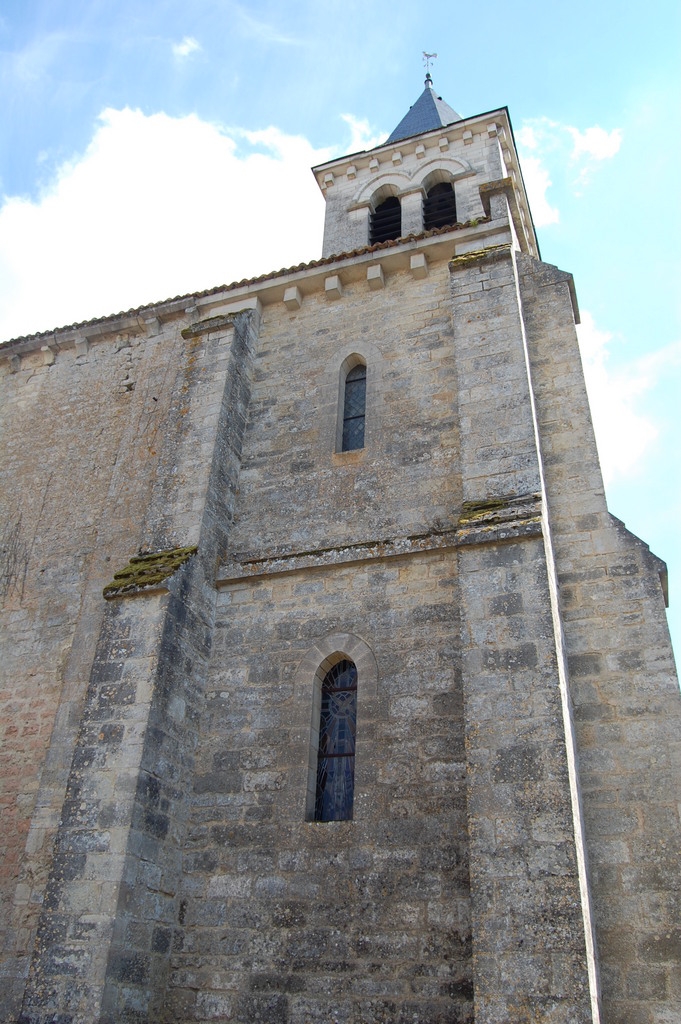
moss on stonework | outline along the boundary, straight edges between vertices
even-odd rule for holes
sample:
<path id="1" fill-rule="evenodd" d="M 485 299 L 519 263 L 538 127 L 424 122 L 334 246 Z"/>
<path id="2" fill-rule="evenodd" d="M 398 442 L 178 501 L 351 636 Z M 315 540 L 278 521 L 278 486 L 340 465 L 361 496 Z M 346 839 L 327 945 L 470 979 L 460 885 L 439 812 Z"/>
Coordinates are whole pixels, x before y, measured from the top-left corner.
<path id="1" fill-rule="evenodd" d="M 489 246 L 482 249 L 469 252 L 454 257 L 449 263 L 450 269 L 458 269 L 483 260 L 490 257 L 503 255 L 511 252 L 511 246 L 507 243 Z"/>
<path id="2" fill-rule="evenodd" d="M 108 598 L 158 585 L 175 573 L 197 550 L 197 546 L 189 546 L 133 556 L 125 568 L 115 573 L 113 581 L 104 588 L 103 597 Z"/>
<path id="3" fill-rule="evenodd" d="M 489 499 L 474 502 L 468 501 L 463 503 L 461 515 L 459 521 L 461 523 L 473 521 L 478 518 L 482 518 L 496 511 L 500 511 L 509 505 L 509 498 L 499 498 L 497 499 Z"/>
<path id="4" fill-rule="evenodd" d="M 533 492 L 519 495 L 507 495 L 502 497 L 463 502 L 458 524 L 460 526 L 483 520 L 490 522 L 495 522 L 499 516 L 503 519 L 511 515 L 517 520 L 528 521 L 540 521 L 541 517 L 537 512 L 541 502 L 541 494 Z"/>

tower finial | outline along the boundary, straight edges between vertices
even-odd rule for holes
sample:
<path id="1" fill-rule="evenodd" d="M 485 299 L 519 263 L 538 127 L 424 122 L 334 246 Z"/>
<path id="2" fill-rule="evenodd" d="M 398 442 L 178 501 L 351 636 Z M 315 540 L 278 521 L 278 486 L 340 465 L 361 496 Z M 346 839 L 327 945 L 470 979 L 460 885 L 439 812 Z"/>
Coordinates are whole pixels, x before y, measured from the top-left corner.
<path id="1" fill-rule="evenodd" d="M 432 87 L 432 79 L 430 73 L 430 66 L 432 61 L 438 57 L 438 53 L 428 53 L 423 50 L 423 56 L 424 64 L 426 68 L 426 74 L 425 85 Z"/>

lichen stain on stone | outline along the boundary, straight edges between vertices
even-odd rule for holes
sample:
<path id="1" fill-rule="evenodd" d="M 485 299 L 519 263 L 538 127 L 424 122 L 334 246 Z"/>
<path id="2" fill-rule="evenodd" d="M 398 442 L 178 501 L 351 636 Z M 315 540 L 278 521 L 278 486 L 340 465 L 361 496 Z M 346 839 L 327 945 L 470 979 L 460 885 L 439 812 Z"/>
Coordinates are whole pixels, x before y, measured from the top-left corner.
<path id="1" fill-rule="evenodd" d="M 127 566 L 114 574 L 113 581 L 103 588 L 103 596 L 108 599 L 127 593 L 136 592 L 158 585 L 171 576 L 197 551 L 197 546 L 188 546 L 133 556 Z"/>
<path id="2" fill-rule="evenodd" d="M 500 498 L 485 498 L 479 501 L 463 503 L 459 520 L 459 528 L 473 525 L 482 528 L 486 526 L 496 526 L 501 522 L 514 520 L 525 522 L 541 522 L 541 494 L 534 493 L 525 495 L 506 495 Z"/>
<path id="3" fill-rule="evenodd" d="M 479 250 L 470 251 L 454 257 L 449 264 L 450 270 L 459 269 L 488 258 L 492 258 L 499 257 L 511 252 L 511 245 L 506 244 L 492 245 Z"/>
<path id="4" fill-rule="evenodd" d="M 509 498 L 496 498 L 479 501 L 467 501 L 463 503 L 459 523 L 467 523 L 487 516 L 491 513 L 508 507 L 509 503 Z"/>

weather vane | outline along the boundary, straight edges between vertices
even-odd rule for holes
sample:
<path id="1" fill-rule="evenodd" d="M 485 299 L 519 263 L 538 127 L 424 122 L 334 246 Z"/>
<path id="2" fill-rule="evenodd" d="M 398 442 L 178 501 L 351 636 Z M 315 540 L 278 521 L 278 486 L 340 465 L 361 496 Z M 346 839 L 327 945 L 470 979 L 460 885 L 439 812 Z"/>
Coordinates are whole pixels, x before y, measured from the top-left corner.
<path id="1" fill-rule="evenodd" d="M 429 73 L 432 61 L 438 57 L 438 53 L 427 53 L 423 50 L 423 58 L 427 73 Z"/>

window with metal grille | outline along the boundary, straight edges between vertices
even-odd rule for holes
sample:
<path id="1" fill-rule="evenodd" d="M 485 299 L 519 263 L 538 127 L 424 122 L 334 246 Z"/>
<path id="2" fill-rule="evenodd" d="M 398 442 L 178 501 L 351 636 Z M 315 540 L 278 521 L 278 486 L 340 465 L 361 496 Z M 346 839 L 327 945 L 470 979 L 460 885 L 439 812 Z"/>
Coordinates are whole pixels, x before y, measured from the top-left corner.
<path id="1" fill-rule="evenodd" d="M 401 206 L 398 197 L 391 196 L 378 205 L 370 217 L 370 244 L 401 238 Z"/>
<path id="2" fill-rule="evenodd" d="M 349 371 L 345 379 L 343 414 L 343 425 L 341 451 L 349 451 L 364 448 L 365 426 L 366 392 L 366 365 L 358 364 Z"/>
<path id="3" fill-rule="evenodd" d="M 423 203 L 423 213 L 424 229 L 428 230 L 442 227 L 456 223 L 456 211 L 455 194 L 452 184 L 448 182 L 441 182 L 432 187 L 427 193 Z"/>
<path id="4" fill-rule="evenodd" d="M 320 821 L 348 820 L 352 818 L 353 807 L 357 693 L 357 668 L 351 660 L 342 659 L 328 671 L 322 683 L 315 809 L 315 820 Z"/>

